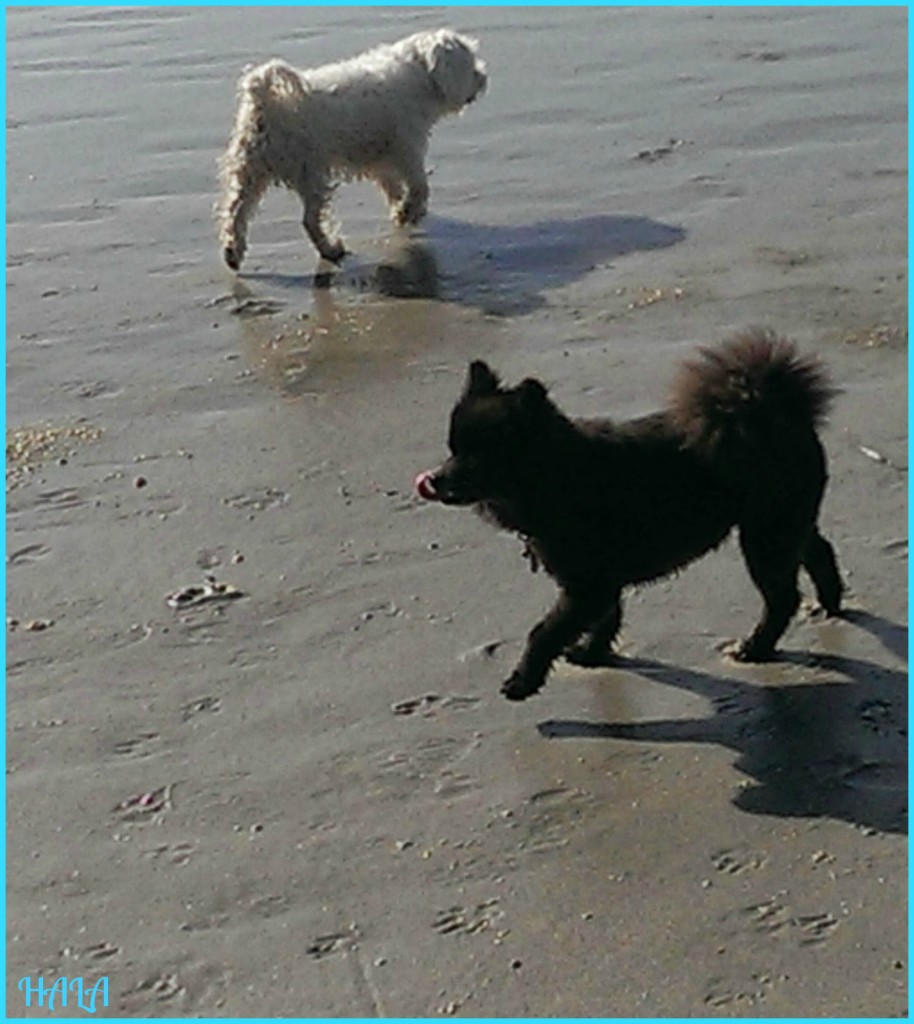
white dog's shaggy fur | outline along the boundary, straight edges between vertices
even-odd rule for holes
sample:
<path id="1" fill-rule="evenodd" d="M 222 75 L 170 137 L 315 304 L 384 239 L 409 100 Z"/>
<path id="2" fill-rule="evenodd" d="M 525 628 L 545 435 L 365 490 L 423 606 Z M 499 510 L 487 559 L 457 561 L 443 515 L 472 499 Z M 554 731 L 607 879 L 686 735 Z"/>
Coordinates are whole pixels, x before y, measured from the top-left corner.
<path id="1" fill-rule="evenodd" d="M 231 270 L 239 269 L 246 250 L 248 224 L 270 183 L 284 185 L 298 193 L 304 204 L 303 227 L 323 258 L 336 262 L 346 253 L 341 239 L 330 239 L 324 227 L 329 201 L 337 181 L 364 178 L 373 179 L 387 196 L 395 224 L 416 224 L 427 211 L 428 187 L 424 162 L 431 128 L 446 113 L 456 113 L 482 93 L 487 85 L 486 67 L 476 56 L 477 42 L 447 29 L 421 32 L 346 61 L 299 71 L 278 58 L 247 70 L 239 80 L 237 110 L 229 144 L 220 161 L 221 196 L 215 207 L 223 258 Z"/>

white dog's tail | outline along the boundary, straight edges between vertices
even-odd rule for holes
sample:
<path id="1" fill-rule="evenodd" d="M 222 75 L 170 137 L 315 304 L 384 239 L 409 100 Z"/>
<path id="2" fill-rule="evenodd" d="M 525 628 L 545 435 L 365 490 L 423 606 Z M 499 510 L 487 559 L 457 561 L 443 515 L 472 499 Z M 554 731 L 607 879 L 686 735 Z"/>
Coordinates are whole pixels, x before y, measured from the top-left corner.
<path id="1" fill-rule="evenodd" d="M 239 93 L 248 95 L 259 109 L 270 104 L 271 100 L 288 100 L 299 101 L 305 97 L 305 91 L 300 77 L 292 66 L 279 59 L 275 59 L 246 71 L 239 80 Z"/>

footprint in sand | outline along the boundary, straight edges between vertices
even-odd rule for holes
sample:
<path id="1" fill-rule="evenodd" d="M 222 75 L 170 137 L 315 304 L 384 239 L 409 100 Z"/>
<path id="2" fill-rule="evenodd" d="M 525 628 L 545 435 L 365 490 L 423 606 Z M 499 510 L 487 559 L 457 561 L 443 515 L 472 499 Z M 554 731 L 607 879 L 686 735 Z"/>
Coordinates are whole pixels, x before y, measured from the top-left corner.
<path id="1" fill-rule="evenodd" d="M 819 943 L 830 937 L 840 922 L 831 914 L 826 912 L 809 915 L 802 915 L 793 919 L 791 923 L 800 928 L 803 934 L 800 940 L 801 945 L 810 945 Z"/>
<path id="2" fill-rule="evenodd" d="M 114 743 L 113 752 L 118 756 L 141 758 L 149 756 L 153 751 L 149 749 L 160 736 L 155 732 L 141 732 L 137 736 Z"/>
<path id="3" fill-rule="evenodd" d="M 236 495 L 223 499 L 223 503 L 234 508 L 260 511 L 285 505 L 289 499 L 289 493 L 276 488 L 267 487 L 253 493 Z"/>
<path id="4" fill-rule="evenodd" d="M 88 946 L 79 948 L 69 947 L 62 950 L 63 956 L 73 960 L 89 959 L 101 961 L 110 959 L 121 952 L 120 947 L 106 941 L 102 941 Z"/>
<path id="5" fill-rule="evenodd" d="M 7 556 L 7 564 L 10 566 L 16 566 L 33 563 L 46 556 L 50 553 L 50 548 L 42 544 L 31 544 L 15 551 Z"/>
<path id="6" fill-rule="evenodd" d="M 196 843 L 188 842 L 179 842 L 172 844 L 161 844 L 144 851 L 144 855 L 152 860 L 165 859 L 176 865 L 187 864 L 196 849 Z"/>
<path id="7" fill-rule="evenodd" d="M 773 935 L 798 938 L 799 944 L 805 946 L 823 942 L 832 935 L 840 923 L 835 916 L 828 912 L 797 915 L 776 896 L 747 908 L 742 912 L 751 918 L 756 931 Z"/>
<path id="8" fill-rule="evenodd" d="M 442 699 L 436 694 L 430 693 L 416 697 L 404 699 L 391 705 L 391 709 L 395 715 L 407 716 L 419 713 L 427 713 Z"/>
<path id="9" fill-rule="evenodd" d="M 151 997 L 158 1002 L 167 1001 L 183 993 L 185 990 L 177 975 L 173 973 L 164 972 L 160 974 L 143 980 L 133 988 L 125 992 L 122 1002 L 122 1009 L 139 1009 Z"/>
<path id="10" fill-rule="evenodd" d="M 742 1003 L 749 1005 L 753 1005 L 765 999 L 767 993 L 774 985 L 771 975 L 764 973 L 753 973 L 750 979 L 745 984 L 733 983 L 721 978 L 709 978 L 707 991 L 703 999 L 705 1005 L 717 1008 Z"/>
<path id="11" fill-rule="evenodd" d="M 206 576 L 203 584 L 186 586 L 166 597 L 166 604 L 170 607 L 177 610 L 210 602 L 219 602 L 236 599 L 246 596 L 240 589 L 231 584 L 217 581 L 211 576 Z"/>
<path id="12" fill-rule="evenodd" d="M 395 715 L 407 716 L 419 713 L 426 717 L 434 715 L 438 709 L 462 710 L 474 707 L 481 701 L 479 697 L 467 695 L 451 695 L 443 698 L 436 694 L 431 693 L 402 700 L 391 705 L 391 709 Z"/>
<path id="13" fill-rule="evenodd" d="M 159 788 L 126 798 L 112 809 L 121 821 L 127 824 L 140 823 L 155 819 L 156 814 L 172 807 L 172 785 L 168 784 Z"/>
<path id="14" fill-rule="evenodd" d="M 308 956 L 314 959 L 321 959 L 327 956 L 348 951 L 355 948 L 359 935 L 358 929 L 353 925 L 347 931 L 330 934 L 316 938 L 307 946 L 305 951 Z"/>
<path id="15" fill-rule="evenodd" d="M 181 706 L 181 712 L 182 720 L 186 722 L 198 714 L 209 712 L 210 713 L 217 713 L 221 711 L 221 702 L 220 698 L 207 695 L 187 702 Z"/>
<path id="16" fill-rule="evenodd" d="M 478 780 L 464 774 L 446 769 L 441 772 L 439 779 L 435 782 L 434 791 L 436 795 L 446 798 L 463 795 L 479 789 L 482 785 Z"/>
<path id="17" fill-rule="evenodd" d="M 756 870 L 766 866 L 769 857 L 761 853 L 743 849 L 725 849 L 714 854 L 711 859 L 714 866 L 718 871 L 727 874 L 736 875 L 741 874 L 748 870 Z"/>
<path id="18" fill-rule="evenodd" d="M 464 652 L 460 657 L 460 662 L 470 662 L 480 660 L 484 661 L 492 658 L 505 643 L 506 641 L 502 639 L 495 639 L 476 646 L 468 651 Z"/>
<path id="19" fill-rule="evenodd" d="M 40 493 L 33 504 L 36 511 L 44 509 L 58 510 L 73 509 L 82 506 L 87 502 L 75 488 L 61 488 Z"/>
<path id="20" fill-rule="evenodd" d="M 504 911 L 500 909 L 498 898 L 491 898 L 472 907 L 453 906 L 440 912 L 432 923 L 434 930 L 443 935 L 462 934 L 474 934 L 487 929 L 505 916 Z"/>
<path id="21" fill-rule="evenodd" d="M 775 934 L 783 930 L 789 923 L 790 916 L 785 906 L 780 901 L 776 895 L 764 901 L 744 908 L 743 913 L 750 918 L 755 931 L 771 934 Z"/>

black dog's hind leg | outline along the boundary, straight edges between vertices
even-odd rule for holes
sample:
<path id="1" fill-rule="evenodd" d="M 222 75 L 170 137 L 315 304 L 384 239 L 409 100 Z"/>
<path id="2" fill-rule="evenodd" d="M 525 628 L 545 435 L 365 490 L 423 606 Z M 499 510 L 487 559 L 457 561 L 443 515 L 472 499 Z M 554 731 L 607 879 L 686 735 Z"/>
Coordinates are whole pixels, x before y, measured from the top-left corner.
<path id="1" fill-rule="evenodd" d="M 812 578 L 820 604 L 827 615 L 833 616 L 840 614 L 843 586 L 837 566 L 836 557 L 832 545 L 814 528 L 803 553 L 802 564 Z"/>
<path id="2" fill-rule="evenodd" d="M 749 662 L 767 661 L 773 657 L 775 646 L 799 606 L 799 595 L 797 580 L 803 544 L 790 540 L 798 535 L 793 523 L 769 521 L 756 526 L 742 525 L 740 531 L 740 544 L 752 579 L 762 595 L 765 605 L 763 615 L 750 636 L 739 644 L 734 653 L 737 660 Z"/>
<path id="3" fill-rule="evenodd" d="M 515 670 L 502 686 L 501 691 L 507 699 L 518 701 L 523 700 L 535 693 L 545 684 L 547 674 L 554 660 L 596 620 L 605 606 L 605 602 L 589 596 L 573 595 L 563 592 L 556 604 L 543 620 L 537 624 L 528 636 L 525 651 Z"/>
<path id="4" fill-rule="evenodd" d="M 580 640 L 564 651 L 564 658 L 572 664 L 584 667 L 597 667 L 611 665 L 614 659 L 612 647 L 621 626 L 622 617 L 621 592 L 616 590 L 608 611 L 584 632 Z"/>

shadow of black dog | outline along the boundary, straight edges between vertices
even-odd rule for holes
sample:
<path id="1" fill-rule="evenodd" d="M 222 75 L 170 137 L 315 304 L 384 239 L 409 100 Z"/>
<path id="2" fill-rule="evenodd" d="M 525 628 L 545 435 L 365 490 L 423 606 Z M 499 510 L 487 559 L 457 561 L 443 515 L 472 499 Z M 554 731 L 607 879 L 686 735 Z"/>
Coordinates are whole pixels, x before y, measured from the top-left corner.
<path id="1" fill-rule="evenodd" d="M 706 697 L 715 709 L 710 718 L 628 723 L 601 723 L 567 720 L 545 721 L 537 728 L 547 738 L 607 738 L 666 743 L 713 743 L 728 747 L 739 755 L 735 766 L 757 783 L 734 796 L 733 804 L 746 812 L 784 817 L 827 817 L 882 832 L 907 833 L 907 674 L 869 661 L 837 655 L 783 653 L 779 660 L 814 669 L 821 680 L 776 686 L 761 686 L 647 660 L 630 660 L 624 667 L 647 678 Z M 906 631 L 898 625 L 864 612 L 847 612 L 847 618 L 879 638 L 894 653 L 906 656 Z"/>

